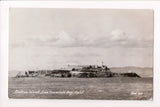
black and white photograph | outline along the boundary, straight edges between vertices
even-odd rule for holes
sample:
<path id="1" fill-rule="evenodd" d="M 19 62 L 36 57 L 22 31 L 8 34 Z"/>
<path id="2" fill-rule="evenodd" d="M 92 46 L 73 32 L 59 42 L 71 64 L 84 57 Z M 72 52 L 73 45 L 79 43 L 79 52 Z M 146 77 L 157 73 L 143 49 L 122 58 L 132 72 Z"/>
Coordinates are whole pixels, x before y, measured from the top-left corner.
<path id="1" fill-rule="evenodd" d="M 117 9 L 95 8 L 17 8 L 11 7 L 9 10 L 9 40 L 8 71 L 8 97 L 11 99 L 69 99 L 112 100 L 153 100 L 153 60 L 154 16 L 154 9 Z"/>

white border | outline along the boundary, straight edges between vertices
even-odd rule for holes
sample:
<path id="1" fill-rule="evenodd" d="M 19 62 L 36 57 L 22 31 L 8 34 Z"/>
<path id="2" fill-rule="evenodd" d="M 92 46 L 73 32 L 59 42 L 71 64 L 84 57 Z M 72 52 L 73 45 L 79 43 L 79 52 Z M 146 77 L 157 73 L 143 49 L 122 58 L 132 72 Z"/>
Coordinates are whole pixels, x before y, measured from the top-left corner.
<path id="1" fill-rule="evenodd" d="M 94 2 L 86 1 L 81 2 L 77 1 L 76 2 L 70 1 L 48 1 L 46 2 L 42 1 L 36 2 L 38 1 L 27 1 L 29 2 L 23 1 L 24 2 L 17 1 L 19 2 L 13 1 L 2 1 L 0 5 L 0 37 L 1 35 L 0 42 L 0 94 L 0 106 L 3 107 L 17 107 L 21 106 L 28 107 L 28 106 L 33 107 L 37 106 L 41 107 L 47 107 L 51 106 L 54 107 L 58 106 L 63 107 L 63 106 L 68 107 L 79 107 L 83 106 L 90 107 L 96 107 L 117 106 L 115 107 L 124 106 L 122 107 L 129 106 L 133 107 L 137 106 L 141 107 L 142 106 L 151 107 L 151 106 L 155 107 L 160 106 L 160 53 L 160 2 L 144 1 L 145 2 L 139 1 L 134 2 L 132 1 L 108 1 L 100 2 L 92 1 Z M 98 8 L 119 9 L 154 9 L 154 88 L 154 92 L 153 101 L 130 101 L 126 100 L 122 101 L 114 100 L 116 101 L 108 100 L 58 100 L 50 99 L 52 100 L 46 99 L 45 100 L 39 99 L 8 99 L 8 45 L 9 23 L 9 9 L 10 7 L 14 7 L 39 8 Z"/>

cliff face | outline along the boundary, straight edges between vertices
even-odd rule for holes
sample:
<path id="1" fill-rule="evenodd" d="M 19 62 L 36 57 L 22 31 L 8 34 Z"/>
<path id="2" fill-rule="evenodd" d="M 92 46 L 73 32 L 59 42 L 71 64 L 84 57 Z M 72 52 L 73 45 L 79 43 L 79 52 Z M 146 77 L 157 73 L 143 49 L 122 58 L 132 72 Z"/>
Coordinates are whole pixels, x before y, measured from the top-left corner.
<path id="1" fill-rule="evenodd" d="M 122 73 L 120 72 L 116 73 L 111 71 L 113 70 L 111 70 L 106 66 L 101 66 L 97 67 L 93 66 L 89 66 L 87 67 L 83 67 L 80 71 L 79 69 L 80 73 L 79 74 L 74 76 L 74 77 L 89 78 L 97 77 L 97 78 L 112 77 L 140 77 L 138 78 L 142 77 L 137 74 L 137 73 L 132 72 L 128 72 Z"/>
<path id="2" fill-rule="evenodd" d="M 112 73 L 113 77 L 136 77 L 141 78 L 138 74 L 134 73 L 113 73 L 113 75 Z"/>
<path id="3" fill-rule="evenodd" d="M 113 67 L 109 69 L 114 73 L 135 73 L 140 76 L 143 77 L 153 77 L 153 68 L 147 67 L 141 68 L 143 67 Z"/>

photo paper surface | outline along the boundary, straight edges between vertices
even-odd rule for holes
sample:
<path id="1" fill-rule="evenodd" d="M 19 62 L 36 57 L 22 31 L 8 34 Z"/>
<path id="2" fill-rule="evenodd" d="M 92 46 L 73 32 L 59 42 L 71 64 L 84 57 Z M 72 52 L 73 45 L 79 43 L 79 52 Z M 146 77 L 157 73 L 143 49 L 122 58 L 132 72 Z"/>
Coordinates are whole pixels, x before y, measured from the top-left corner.
<path id="1" fill-rule="evenodd" d="M 153 96 L 153 10 L 147 9 L 111 9 L 63 8 L 10 8 L 9 13 L 9 59 L 8 98 L 29 99 L 85 99 L 108 100 L 152 100 Z"/>

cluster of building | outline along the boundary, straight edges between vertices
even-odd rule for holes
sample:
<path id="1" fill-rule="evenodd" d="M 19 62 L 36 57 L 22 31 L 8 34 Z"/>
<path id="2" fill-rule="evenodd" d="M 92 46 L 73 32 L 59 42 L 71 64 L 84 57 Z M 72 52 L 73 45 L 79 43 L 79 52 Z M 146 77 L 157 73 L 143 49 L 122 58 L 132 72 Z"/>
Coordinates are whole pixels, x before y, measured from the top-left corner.
<path id="1" fill-rule="evenodd" d="M 117 77 L 121 76 L 128 77 L 141 77 L 135 73 L 115 73 L 111 72 L 109 68 L 106 66 L 104 65 L 100 66 L 90 65 L 88 66 L 83 66 L 79 67 L 78 65 L 76 68 L 76 66 L 69 69 L 65 69 L 49 70 L 44 70 L 30 71 L 26 71 L 24 74 L 18 73 L 16 77 L 35 77 L 39 76 L 52 77 L 61 77 L 61 78 L 63 77 L 68 78 L 73 77 L 84 78 L 88 78 L 105 77 Z"/>

